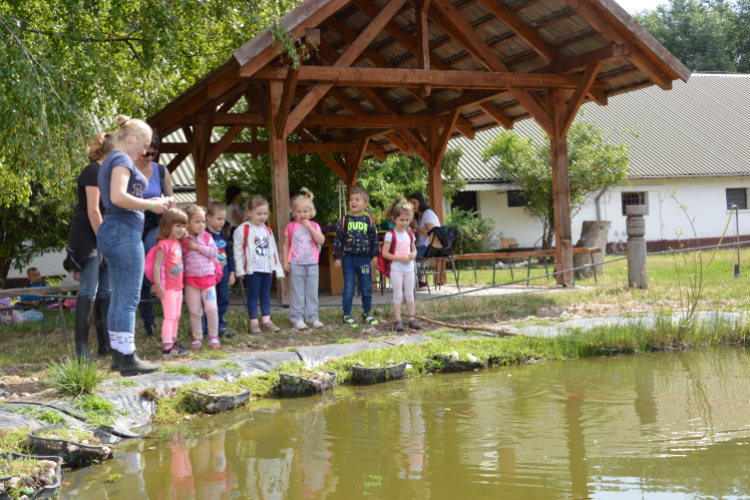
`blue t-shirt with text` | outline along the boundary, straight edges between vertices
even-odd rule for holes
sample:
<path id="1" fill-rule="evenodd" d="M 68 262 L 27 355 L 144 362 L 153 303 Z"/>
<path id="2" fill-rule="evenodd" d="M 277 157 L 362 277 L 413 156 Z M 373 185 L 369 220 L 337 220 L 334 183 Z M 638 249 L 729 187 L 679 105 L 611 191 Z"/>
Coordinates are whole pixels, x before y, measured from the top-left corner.
<path id="1" fill-rule="evenodd" d="M 106 210 L 103 219 L 103 225 L 110 221 L 116 221 L 135 231 L 142 233 L 144 222 L 144 212 L 140 210 L 131 210 L 122 208 L 112 203 L 111 198 L 111 183 L 113 168 L 118 167 L 128 168 L 131 172 L 126 192 L 137 198 L 142 198 L 144 192 L 148 186 L 148 180 L 138 171 L 133 162 L 126 154 L 120 151 L 113 151 L 107 157 L 100 168 L 98 176 L 98 185 L 102 202 Z"/>

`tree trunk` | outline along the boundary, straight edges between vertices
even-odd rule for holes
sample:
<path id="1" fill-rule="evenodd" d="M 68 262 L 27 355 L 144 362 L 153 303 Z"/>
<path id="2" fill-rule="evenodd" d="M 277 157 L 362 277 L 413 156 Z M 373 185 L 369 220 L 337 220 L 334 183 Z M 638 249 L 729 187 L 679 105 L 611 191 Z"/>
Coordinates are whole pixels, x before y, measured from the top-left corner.
<path id="1" fill-rule="evenodd" d="M 0 258 L 0 279 L 4 282 L 7 278 L 14 258 L 8 258 L 2 257 L 4 258 Z M 0 283 L 0 289 L 4 288 L 3 287 L 4 283 Z"/>
<path id="2" fill-rule="evenodd" d="M 594 254 L 594 263 L 599 264 L 603 263 L 608 239 L 608 235 L 611 225 L 611 221 L 583 221 L 581 236 L 575 248 L 599 248 L 600 252 Z M 591 264 L 591 257 L 587 254 L 574 256 L 575 266 L 587 265 Z M 593 266 L 575 271 L 577 278 L 590 277 L 593 273 Z M 597 276 L 604 275 L 604 264 L 595 266 Z"/>

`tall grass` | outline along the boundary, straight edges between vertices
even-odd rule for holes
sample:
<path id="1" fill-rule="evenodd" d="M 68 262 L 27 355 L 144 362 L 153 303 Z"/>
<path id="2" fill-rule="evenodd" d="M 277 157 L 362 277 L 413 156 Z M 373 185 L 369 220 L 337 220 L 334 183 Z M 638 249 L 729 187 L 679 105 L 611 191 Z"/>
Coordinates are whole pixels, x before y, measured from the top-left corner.
<path id="1" fill-rule="evenodd" d="M 53 361 L 48 364 L 46 369 L 49 379 L 49 384 L 60 394 L 64 396 L 78 397 L 92 394 L 99 386 L 104 378 L 104 372 L 100 370 L 97 364 L 90 362 L 67 358 L 58 363 Z"/>

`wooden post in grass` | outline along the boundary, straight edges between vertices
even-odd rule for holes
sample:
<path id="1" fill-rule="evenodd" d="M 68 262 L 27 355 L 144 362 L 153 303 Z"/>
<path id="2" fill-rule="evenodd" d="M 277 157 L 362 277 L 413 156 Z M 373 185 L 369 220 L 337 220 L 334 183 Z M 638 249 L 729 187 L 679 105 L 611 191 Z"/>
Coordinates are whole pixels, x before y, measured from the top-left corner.
<path id="1" fill-rule="evenodd" d="M 627 242 L 628 272 L 628 280 L 630 288 L 648 289 L 647 258 L 645 235 L 646 229 L 644 214 L 646 213 L 646 205 L 630 205 L 626 207 L 628 241 Z"/>

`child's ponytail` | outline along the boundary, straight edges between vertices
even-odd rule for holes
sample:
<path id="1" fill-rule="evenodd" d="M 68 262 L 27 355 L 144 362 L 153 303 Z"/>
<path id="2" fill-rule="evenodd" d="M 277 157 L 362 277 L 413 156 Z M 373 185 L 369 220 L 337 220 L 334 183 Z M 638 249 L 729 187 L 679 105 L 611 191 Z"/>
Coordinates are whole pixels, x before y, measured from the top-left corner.
<path id="1" fill-rule="evenodd" d="M 297 206 L 301 204 L 305 205 L 310 208 L 311 213 L 310 218 L 315 217 L 316 213 L 315 207 L 313 202 L 314 196 L 312 192 L 308 188 L 304 187 L 300 189 L 300 193 L 292 199 L 290 204 L 293 213 L 295 211 Z"/>

